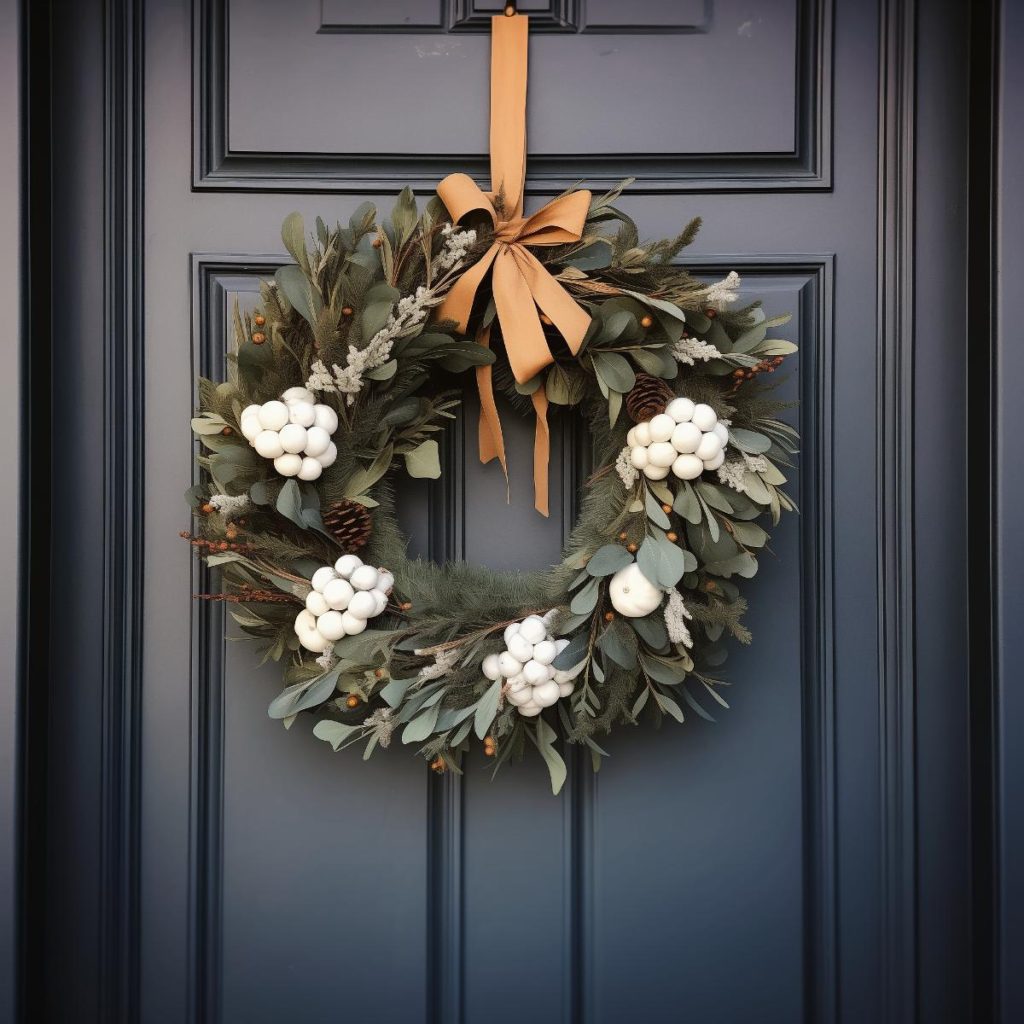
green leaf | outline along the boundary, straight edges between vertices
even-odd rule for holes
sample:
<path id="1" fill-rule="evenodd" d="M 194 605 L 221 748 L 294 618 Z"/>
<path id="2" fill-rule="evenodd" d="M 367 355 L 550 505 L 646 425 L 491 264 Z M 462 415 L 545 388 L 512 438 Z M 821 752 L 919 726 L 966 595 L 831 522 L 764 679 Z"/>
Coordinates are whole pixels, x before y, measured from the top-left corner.
<path id="1" fill-rule="evenodd" d="M 322 303 L 318 294 L 313 291 L 307 278 L 300 267 L 292 264 L 288 264 L 277 269 L 275 279 L 279 287 L 291 305 L 310 325 L 315 327 Z"/>
<path id="2" fill-rule="evenodd" d="M 701 520 L 702 516 L 701 507 L 696 494 L 688 481 L 684 481 L 673 504 L 674 510 L 688 522 L 696 526 Z"/>
<path id="3" fill-rule="evenodd" d="M 406 744 L 423 741 L 433 732 L 439 713 L 439 704 L 434 705 L 416 717 L 406 725 L 401 737 L 402 743 Z"/>
<path id="4" fill-rule="evenodd" d="M 654 697 L 659 707 L 664 712 L 668 714 L 680 723 L 684 723 L 684 716 L 682 711 L 678 704 L 671 698 L 664 695 L 655 690 Z"/>
<path id="5" fill-rule="evenodd" d="M 668 641 L 667 632 L 662 611 L 659 609 L 647 616 L 629 619 L 629 624 L 647 645 L 654 650 L 659 650 L 665 647 Z"/>
<path id="6" fill-rule="evenodd" d="M 439 447 L 437 441 L 432 438 L 423 442 L 416 448 L 405 454 L 406 470 L 412 478 L 421 478 L 436 479 L 440 477 L 441 471 L 439 456 Z"/>
<path id="7" fill-rule="evenodd" d="M 378 381 L 384 381 L 392 378 L 395 374 L 397 370 L 397 360 L 391 359 L 385 363 L 372 369 L 365 371 L 364 376 L 370 379 Z"/>
<path id="8" fill-rule="evenodd" d="M 623 546 L 616 544 L 606 544 L 598 549 L 591 557 L 586 564 L 586 570 L 591 576 L 602 577 L 610 575 L 627 566 L 633 561 L 633 557 Z"/>
<path id="9" fill-rule="evenodd" d="M 304 530 L 308 527 L 303 517 L 302 498 L 298 482 L 293 478 L 288 478 L 282 487 L 277 499 L 276 506 L 278 512 Z"/>
<path id="10" fill-rule="evenodd" d="M 222 417 L 213 413 L 204 413 L 200 416 L 196 417 L 191 420 L 191 427 L 193 432 L 201 436 L 214 435 L 219 435 L 228 424 Z"/>
<path id="11" fill-rule="evenodd" d="M 637 332 L 638 327 L 637 320 L 633 314 L 627 310 L 618 309 L 601 322 L 598 338 L 598 344 L 613 343 L 621 338 L 624 334 Z"/>
<path id="12" fill-rule="evenodd" d="M 539 716 L 536 720 L 536 733 L 535 742 L 548 768 L 550 777 L 553 794 L 558 795 L 567 777 L 567 771 L 564 761 L 555 748 L 558 733 L 545 721 Z"/>
<path id="13" fill-rule="evenodd" d="M 313 732 L 314 736 L 331 744 L 334 750 L 338 751 L 345 742 L 354 734 L 360 734 L 363 728 L 359 725 L 349 725 L 327 719 L 323 719 L 314 726 Z"/>
<path id="14" fill-rule="evenodd" d="M 600 582 L 598 578 L 592 578 L 585 586 L 574 595 L 570 604 L 570 611 L 578 615 L 585 615 L 593 611 L 598 599 Z"/>
<path id="15" fill-rule="evenodd" d="M 414 677 L 406 679 L 391 679 L 380 691 L 380 697 L 393 709 L 398 707 L 401 703 L 409 687 L 416 681 Z"/>
<path id="16" fill-rule="evenodd" d="M 646 537 L 637 553 L 637 563 L 645 577 L 654 585 L 658 585 L 663 572 L 661 547 L 654 537 Z"/>
<path id="17" fill-rule="evenodd" d="M 603 352 L 594 350 L 593 356 L 596 372 L 610 389 L 623 393 L 628 393 L 634 386 L 636 379 L 634 371 L 625 358 L 618 353 Z"/>
<path id="18" fill-rule="evenodd" d="M 576 667 L 587 655 L 589 647 L 589 634 L 585 631 L 572 637 L 568 646 L 554 659 L 553 664 L 556 669 L 564 671 Z"/>
<path id="19" fill-rule="evenodd" d="M 308 275 L 310 270 L 307 253 L 303 218 L 299 212 L 292 212 L 285 219 L 282 225 L 281 234 L 282 240 L 287 250 L 305 274 Z"/>
<path id="20" fill-rule="evenodd" d="M 390 466 L 393 455 L 393 445 L 388 444 L 378 455 L 369 467 L 358 470 L 349 481 L 346 488 L 346 496 L 353 497 L 367 491 L 379 480 L 384 476 Z"/>
<path id="21" fill-rule="evenodd" d="M 503 680 L 497 679 L 492 684 L 477 704 L 474 719 L 474 730 L 478 739 L 483 740 L 487 733 L 496 713 Z"/>
<path id="22" fill-rule="evenodd" d="M 770 439 L 762 434 L 741 428 L 729 428 L 729 440 L 735 447 L 749 454 L 761 454 L 767 451 L 771 445 Z"/>
<path id="23" fill-rule="evenodd" d="M 616 618 L 602 635 L 598 642 L 598 646 L 617 664 L 630 671 L 634 670 L 637 666 L 637 644 L 636 635 L 630 627 Z"/>
<path id="24" fill-rule="evenodd" d="M 334 691 L 342 666 L 337 666 L 326 673 L 310 681 L 299 682 L 288 687 L 271 702 L 268 708 L 268 716 L 272 719 L 282 719 L 301 711 L 317 706 L 325 702 Z"/>
<path id="25" fill-rule="evenodd" d="M 645 508 L 648 518 L 663 529 L 668 530 L 671 525 L 667 515 L 663 510 L 660 503 L 648 492 L 645 496 Z"/>
<path id="26" fill-rule="evenodd" d="M 658 581 L 662 586 L 671 588 L 677 584 L 686 570 L 687 560 L 684 552 L 681 548 L 666 537 L 661 537 L 657 542 L 661 556 L 659 566 L 659 574 Z"/>
<path id="27" fill-rule="evenodd" d="M 362 330 L 364 341 L 368 342 L 385 327 L 393 308 L 393 302 L 386 299 L 382 301 L 372 302 L 364 308 L 362 315 Z"/>
<path id="28" fill-rule="evenodd" d="M 669 660 L 640 655 L 641 666 L 650 678 L 666 685 L 678 685 L 685 679 L 688 673 L 682 662 L 677 659 Z"/>

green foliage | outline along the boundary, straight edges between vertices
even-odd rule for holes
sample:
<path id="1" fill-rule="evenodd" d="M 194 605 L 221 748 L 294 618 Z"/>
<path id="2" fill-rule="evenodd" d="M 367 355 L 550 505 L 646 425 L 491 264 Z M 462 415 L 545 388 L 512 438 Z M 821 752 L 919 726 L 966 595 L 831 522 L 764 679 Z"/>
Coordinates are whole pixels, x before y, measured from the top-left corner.
<path id="1" fill-rule="evenodd" d="M 708 719 L 707 702 L 727 707 L 713 672 L 727 658 L 724 636 L 749 643 L 737 580 L 753 576 L 770 537 L 757 520 L 795 508 L 781 487 L 799 442 L 795 430 L 778 416 L 788 408 L 747 372 L 796 351 L 791 342 L 769 336 L 787 318 L 768 318 L 758 304 L 731 309 L 675 260 L 700 229 L 697 217 L 673 238 L 643 243 L 631 218 L 615 206 L 626 183 L 593 200 L 581 241 L 535 252 L 592 319 L 591 327 L 576 358 L 554 340 L 552 364 L 525 384 L 513 380 L 485 280 L 467 338 L 428 313 L 491 242 L 484 232 L 453 267 L 447 259 L 448 215 L 435 197 L 420 211 L 411 190 L 402 190 L 386 219 L 367 203 L 331 230 L 319 217 L 310 233 L 297 213 L 286 218 L 281 235 L 292 260 L 262 286 L 259 308 L 251 314 L 233 311 L 235 343 L 227 382 L 197 381 L 196 433 L 202 480 L 187 496 L 197 515 L 196 535 L 218 567 L 237 627 L 283 665 L 285 687 L 269 711 L 289 725 L 303 710 L 316 716 L 315 734 L 336 749 L 363 742 L 365 756 L 398 740 L 458 772 L 471 742 L 489 736 L 496 745 L 495 768 L 535 746 L 559 791 L 567 772 L 559 744 L 584 743 L 596 768 L 606 754 L 594 737 L 645 715 L 684 721 L 686 709 Z M 456 412 L 466 372 L 493 363 L 493 383 L 523 415 L 532 415 L 531 395 L 542 387 L 553 409 L 574 407 L 592 438 L 594 467 L 581 498 L 579 515 L 559 564 L 544 572 L 499 572 L 461 562 L 441 565 L 410 558 L 395 515 L 392 474 L 434 479 L 444 471 L 437 437 Z M 339 640 L 329 669 L 298 645 L 292 626 L 314 570 L 343 554 L 321 519 L 321 510 L 342 499 L 357 500 L 372 511 L 373 531 L 362 558 L 394 573 L 396 600 L 364 634 Z M 710 405 L 730 425 L 731 477 L 705 473 L 698 481 L 636 479 L 627 485 L 614 467 L 629 428 L 624 401 L 640 372 L 663 378 L 676 393 Z M 318 390 L 338 416 L 337 459 L 315 483 L 283 480 L 240 434 L 241 411 L 307 382 L 317 364 L 331 370 L 371 345 L 382 333 L 394 335 L 384 357 L 366 368 L 357 391 Z M 570 640 L 554 666 L 576 673 L 574 693 L 540 718 L 523 718 L 506 700 L 505 689 L 481 674 L 483 657 L 502 650 L 505 625 L 556 608 L 555 633 Z M 670 624 L 665 607 L 636 620 L 612 614 L 608 581 L 633 561 L 657 587 L 682 597 L 687 624 Z M 249 498 L 243 517 L 210 511 L 210 495 Z M 493 326 L 490 349 L 471 340 L 481 322 Z M 685 359 L 687 346 L 712 346 L 711 353 Z M 402 311 L 415 298 L 423 312 L 411 318 Z"/>

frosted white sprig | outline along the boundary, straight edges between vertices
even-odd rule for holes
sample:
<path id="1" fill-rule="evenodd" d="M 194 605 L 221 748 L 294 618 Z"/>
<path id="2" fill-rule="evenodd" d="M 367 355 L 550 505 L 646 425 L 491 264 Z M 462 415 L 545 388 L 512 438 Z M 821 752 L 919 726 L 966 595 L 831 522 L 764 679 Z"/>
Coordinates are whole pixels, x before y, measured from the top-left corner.
<path id="1" fill-rule="evenodd" d="M 738 297 L 741 280 L 737 272 L 731 270 L 728 275 L 720 281 L 712 283 L 707 289 L 705 296 L 705 300 L 708 305 L 718 308 L 734 303 Z"/>
<path id="2" fill-rule="evenodd" d="M 476 231 L 472 229 L 464 230 L 457 230 L 454 224 L 448 223 L 442 229 L 441 234 L 444 239 L 442 250 L 435 259 L 432 268 L 435 273 L 449 271 L 466 257 L 470 248 L 474 245 L 477 239 Z"/>
<path id="3" fill-rule="evenodd" d="M 744 452 L 739 452 L 739 458 L 730 458 L 719 467 L 717 471 L 720 482 L 741 493 L 746 493 L 745 476 L 748 471 L 757 473 L 766 471 L 769 467 L 768 459 L 761 455 L 752 456 Z"/>
<path id="4" fill-rule="evenodd" d="M 676 588 L 669 590 L 668 600 L 665 605 L 664 615 L 666 627 L 669 639 L 672 643 L 681 643 L 688 648 L 693 647 L 693 640 L 686 623 L 692 619 L 692 615 L 686 607 L 682 595 Z"/>
<path id="5" fill-rule="evenodd" d="M 433 663 L 421 669 L 417 677 L 419 681 L 428 681 L 440 678 L 451 670 L 459 659 L 460 653 L 457 647 L 449 650 L 441 651 L 436 655 Z"/>
<path id="6" fill-rule="evenodd" d="M 394 720 L 392 709 L 385 707 L 376 710 L 365 719 L 364 726 L 371 730 L 381 748 L 387 748 L 390 743 L 392 734 L 398 723 Z"/>
<path id="7" fill-rule="evenodd" d="M 632 465 L 631 458 L 631 448 L 627 446 L 622 449 L 617 458 L 615 464 L 615 469 L 627 490 L 631 489 L 634 485 L 640 472 Z"/>
<path id="8" fill-rule="evenodd" d="M 673 344 L 672 355 L 680 363 L 692 366 L 699 360 L 706 362 L 714 358 L 720 358 L 722 354 L 715 346 L 707 342 L 691 337 L 682 337 Z"/>
<path id="9" fill-rule="evenodd" d="M 208 499 L 208 503 L 221 514 L 228 515 L 236 514 L 250 507 L 250 501 L 247 495 L 232 496 L 224 494 L 214 494 Z"/>
<path id="10" fill-rule="evenodd" d="M 332 647 L 315 659 L 316 664 L 322 668 L 326 672 L 333 668 L 337 663 L 337 658 Z"/>
<path id="11" fill-rule="evenodd" d="M 395 340 L 418 331 L 427 317 L 430 308 L 439 302 L 438 290 L 420 286 L 414 294 L 401 298 L 382 329 L 376 333 L 364 347 L 349 346 L 345 367 L 333 364 L 329 371 L 321 359 L 311 363 L 311 374 L 305 385 L 309 390 L 317 392 L 329 391 L 346 395 L 346 404 L 353 405 L 356 395 L 364 387 L 364 374 L 388 362 Z"/>

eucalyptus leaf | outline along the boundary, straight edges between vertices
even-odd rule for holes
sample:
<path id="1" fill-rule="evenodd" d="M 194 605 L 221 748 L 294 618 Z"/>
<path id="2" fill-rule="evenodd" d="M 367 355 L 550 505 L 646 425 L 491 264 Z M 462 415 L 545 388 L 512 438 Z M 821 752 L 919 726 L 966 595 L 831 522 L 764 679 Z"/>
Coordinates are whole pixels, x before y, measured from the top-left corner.
<path id="1" fill-rule="evenodd" d="M 438 442 L 433 439 L 428 439 L 411 451 L 405 454 L 406 470 L 412 478 L 438 479 L 441 473 Z"/>
<path id="2" fill-rule="evenodd" d="M 598 549 L 591 557 L 586 564 L 586 570 L 591 576 L 602 577 L 610 575 L 627 566 L 633 561 L 633 557 L 623 546 L 616 544 L 606 544 Z"/>
<path id="3" fill-rule="evenodd" d="M 494 681 L 478 702 L 474 718 L 474 730 L 478 739 L 483 740 L 488 731 L 496 713 L 502 686 L 502 679 Z"/>
<path id="4" fill-rule="evenodd" d="M 338 751 L 346 741 L 352 738 L 354 734 L 361 734 L 363 728 L 359 725 L 350 725 L 328 719 L 323 719 L 314 725 L 313 732 L 314 736 L 331 744 L 334 750 Z"/>

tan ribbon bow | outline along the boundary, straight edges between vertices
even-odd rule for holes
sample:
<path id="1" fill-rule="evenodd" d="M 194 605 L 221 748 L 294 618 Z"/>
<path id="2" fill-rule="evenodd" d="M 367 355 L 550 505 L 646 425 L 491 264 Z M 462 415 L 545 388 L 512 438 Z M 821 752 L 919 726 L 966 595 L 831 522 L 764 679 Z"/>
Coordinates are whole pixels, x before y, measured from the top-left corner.
<path id="1" fill-rule="evenodd" d="M 489 269 L 492 273 L 492 291 L 510 365 L 517 382 L 525 383 L 553 362 L 537 307 L 561 333 L 574 356 L 579 350 L 592 319 L 525 246 L 559 245 L 580 240 L 591 199 L 590 191 L 581 190 L 559 197 L 528 217 L 523 217 L 525 153 L 528 16 L 495 15 L 492 20 L 490 149 L 492 192 L 484 192 L 465 174 L 450 174 L 436 188 L 454 223 L 472 211 L 483 210 L 491 216 L 495 237 L 487 253 L 458 279 L 437 311 L 437 318 L 454 321 L 465 332 L 476 293 Z M 491 365 L 476 368 L 481 404 L 479 446 L 481 462 L 498 459 L 508 477 L 502 432 L 493 394 Z M 534 453 L 535 506 L 543 514 L 548 515 L 548 480 L 549 442 L 546 395 L 543 383 L 532 396 L 537 418 Z M 489 346 L 490 328 L 480 329 L 477 342 Z"/>

